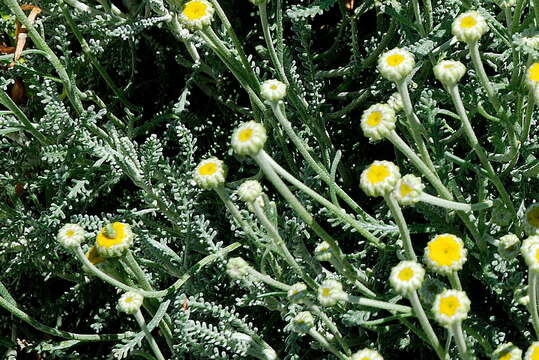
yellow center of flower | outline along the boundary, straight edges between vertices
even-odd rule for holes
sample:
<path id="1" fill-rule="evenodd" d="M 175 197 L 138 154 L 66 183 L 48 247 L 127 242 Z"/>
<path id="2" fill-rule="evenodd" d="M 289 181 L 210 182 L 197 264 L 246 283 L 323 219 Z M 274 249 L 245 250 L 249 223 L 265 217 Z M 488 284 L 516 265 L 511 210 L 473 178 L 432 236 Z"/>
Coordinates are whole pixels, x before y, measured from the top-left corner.
<path id="1" fill-rule="evenodd" d="M 327 297 L 330 296 L 330 289 L 328 288 L 322 288 L 322 295 L 323 297 Z"/>
<path id="2" fill-rule="evenodd" d="M 532 360 L 539 360 L 539 347 L 537 346 L 535 346 L 532 351 L 530 358 Z"/>
<path id="3" fill-rule="evenodd" d="M 447 296 L 441 299 L 440 301 L 439 308 L 439 312 L 444 315 L 451 317 L 455 315 L 460 305 L 459 298 L 458 300 L 457 296 L 451 295 L 452 296 Z"/>
<path id="4" fill-rule="evenodd" d="M 218 168 L 217 164 L 216 164 L 212 162 L 209 162 L 199 167 L 198 171 L 199 175 L 206 176 L 212 175 L 216 172 Z"/>
<path id="5" fill-rule="evenodd" d="M 535 62 L 537 63 L 532 64 L 529 69 L 528 72 L 529 80 L 534 81 L 534 82 L 539 81 L 539 63 Z"/>
<path id="6" fill-rule="evenodd" d="M 75 233 L 75 231 L 71 229 L 70 229 L 66 231 L 65 235 L 68 237 L 72 237 Z"/>
<path id="7" fill-rule="evenodd" d="M 471 28 L 477 25 L 477 20 L 472 16 L 465 16 L 461 21 L 460 25 L 464 28 Z"/>
<path id="8" fill-rule="evenodd" d="M 446 69 L 450 69 L 454 67 L 456 65 L 449 63 L 451 64 L 448 64 L 444 65 L 445 70 Z"/>
<path id="9" fill-rule="evenodd" d="M 382 113 L 378 111 L 377 111 L 370 113 L 366 121 L 369 126 L 374 127 L 378 125 L 382 120 Z"/>
<path id="10" fill-rule="evenodd" d="M 394 54 L 387 57 L 387 64 L 392 67 L 400 65 L 405 59 L 405 58 L 403 55 L 399 54 Z"/>
<path id="11" fill-rule="evenodd" d="M 529 211 L 527 215 L 527 219 L 528 223 L 537 228 L 539 228 L 539 207 L 536 207 Z"/>
<path id="12" fill-rule="evenodd" d="M 390 172 L 386 165 L 371 165 L 368 170 L 367 173 L 367 177 L 370 183 L 375 184 L 377 184 L 385 180 L 386 178 L 390 176 Z"/>
<path id="13" fill-rule="evenodd" d="M 362 357 L 364 358 L 360 359 L 361 360 L 372 360 L 368 357 Z"/>
<path id="14" fill-rule="evenodd" d="M 535 259 L 538 264 L 539 262 L 539 249 L 537 249 L 535 255 Z"/>
<path id="15" fill-rule="evenodd" d="M 273 90 L 277 90 L 277 85 L 273 84 L 275 85 L 271 85 L 270 88 L 271 89 Z"/>
<path id="16" fill-rule="evenodd" d="M 187 17 L 190 20 L 197 20 L 201 18 L 206 15 L 206 11 L 208 7 L 204 2 L 198 1 L 194 0 L 196 1 L 191 1 L 186 4 L 183 10 L 183 15 Z"/>
<path id="17" fill-rule="evenodd" d="M 410 268 L 409 267 L 401 270 L 398 275 L 398 278 L 403 281 L 409 281 L 413 276 L 414 275 L 414 271 Z"/>
<path id="18" fill-rule="evenodd" d="M 402 183 L 399 188 L 399 190 L 401 197 L 405 197 L 410 194 L 413 190 L 413 188 L 407 184 L 406 183 Z"/>
<path id="19" fill-rule="evenodd" d="M 91 264 L 95 265 L 105 261 L 106 259 L 103 257 L 99 256 L 99 255 L 95 246 L 92 246 L 86 254 L 85 257 L 89 260 Z"/>
<path id="20" fill-rule="evenodd" d="M 428 243 L 428 257 L 438 266 L 449 266 L 461 259 L 462 253 L 461 255 L 462 250 L 461 246 L 453 235 L 440 235 Z"/>
<path id="21" fill-rule="evenodd" d="M 97 237 L 96 242 L 99 246 L 107 248 L 123 243 L 125 240 L 127 235 L 125 231 L 127 225 L 119 222 L 115 222 L 111 225 L 116 233 L 116 236 L 113 238 L 108 237 L 106 233 L 106 229 L 104 228 L 100 231 Z"/>
<path id="22" fill-rule="evenodd" d="M 238 134 L 239 141 L 243 142 L 248 141 L 250 140 L 253 134 L 253 130 L 250 128 L 245 128 L 247 129 L 240 130 Z"/>
<path id="23" fill-rule="evenodd" d="M 510 360 L 511 358 L 511 353 L 509 352 L 499 357 L 499 360 Z"/>
<path id="24" fill-rule="evenodd" d="M 126 304 L 127 303 L 131 303 L 133 301 L 133 297 L 129 297 L 125 299 Z"/>

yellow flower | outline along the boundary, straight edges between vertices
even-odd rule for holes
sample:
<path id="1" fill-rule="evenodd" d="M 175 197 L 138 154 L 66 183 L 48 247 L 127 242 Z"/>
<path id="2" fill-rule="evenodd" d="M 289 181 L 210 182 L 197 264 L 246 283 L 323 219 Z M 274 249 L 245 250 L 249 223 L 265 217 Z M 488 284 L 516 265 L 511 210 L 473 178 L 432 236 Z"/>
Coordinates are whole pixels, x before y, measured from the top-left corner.
<path id="1" fill-rule="evenodd" d="M 459 82 L 464 75 L 466 71 L 465 66 L 461 62 L 457 61 L 447 60 L 443 60 L 436 65 L 433 69 L 434 74 L 436 78 L 440 82 L 445 85 L 453 85 Z"/>
<path id="2" fill-rule="evenodd" d="M 527 83 L 531 88 L 535 88 L 539 81 L 539 62 L 534 63 L 528 67 L 526 74 L 526 81 Z"/>
<path id="3" fill-rule="evenodd" d="M 214 157 L 211 157 L 200 162 L 193 172 L 193 179 L 198 186 L 204 189 L 213 189 L 220 185 L 225 184 L 226 172 L 226 167 L 224 162 Z"/>
<path id="4" fill-rule="evenodd" d="M 459 41 L 468 43 L 472 43 L 478 41 L 488 30 L 488 26 L 483 16 L 476 11 L 469 11 L 460 15 L 453 21 L 452 26 L 452 33 Z"/>
<path id="5" fill-rule="evenodd" d="M 104 257 L 100 256 L 95 245 L 88 250 L 85 256 L 87 256 L 86 257 L 92 265 L 96 265 L 105 261 L 107 259 Z"/>
<path id="6" fill-rule="evenodd" d="M 522 350 L 521 350 L 510 342 L 508 343 L 502 344 L 496 349 L 492 355 L 491 360 L 522 360 Z"/>
<path id="7" fill-rule="evenodd" d="M 101 229 L 97 236 L 95 246 L 99 255 L 105 257 L 113 257 L 120 256 L 133 244 L 134 235 L 129 224 L 118 222 L 114 222 Z"/>
<path id="8" fill-rule="evenodd" d="M 383 54 L 379 58 L 377 67 L 382 76 L 388 80 L 396 82 L 403 80 L 411 73 L 415 65 L 415 60 L 413 54 L 406 50 L 398 48 L 395 48 Z"/>
<path id="9" fill-rule="evenodd" d="M 63 247 L 70 249 L 78 247 L 84 239 L 85 235 L 85 231 L 80 225 L 76 224 L 65 224 L 58 232 L 57 239 Z"/>
<path id="10" fill-rule="evenodd" d="M 204 0 L 193 0 L 186 2 L 180 14 L 179 19 L 185 26 L 194 30 L 199 30 L 211 24 L 214 12 L 214 8 L 208 1 Z"/>
<path id="11" fill-rule="evenodd" d="M 470 306 L 470 301 L 465 292 L 456 290 L 445 290 L 437 295 L 432 309 L 435 319 L 443 326 L 450 326 L 457 322 L 464 320 L 467 316 Z"/>
<path id="12" fill-rule="evenodd" d="M 263 125 L 254 121 L 250 121 L 241 124 L 233 133 L 231 139 L 231 144 L 234 151 L 239 155 L 244 155 L 254 156 L 263 148 L 267 139 L 266 129 Z"/>
<path id="13" fill-rule="evenodd" d="M 117 307 L 119 311 L 128 314 L 135 314 L 140 308 L 143 302 L 143 296 L 137 293 L 133 292 L 127 292 L 122 295 L 118 301 Z"/>
<path id="14" fill-rule="evenodd" d="M 536 341 L 531 344 L 526 353 L 524 359 L 527 360 L 539 360 L 539 341 Z"/>
<path id="15" fill-rule="evenodd" d="M 456 236 L 451 234 L 443 234 L 435 236 L 431 241 L 429 241 L 425 250 L 424 259 L 428 266 L 436 272 L 443 274 L 449 274 L 452 272 L 460 270 L 465 262 L 467 253 L 462 240 Z"/>
<path id="16" fill-rule="evenodd" d="M 383 196 L 392 191 L 395 185 L 400 178 L 400 172 L 398 166 L 391 162 L 387 161 L 374 161 L 369 167 L 362 172 L 360 179 L 360 186 L 367 195 L 372 196 Z"/>
<path id="17" fill-rule="evenodd" d="M 351 360 L 383 360 L 383 358 L 377 351 L 370 349 L 364 349 L 357 352 L 352 355 Z"/>
<path id="18" fill-rule="evenodd" d="M 419 201 L 425 187 L 422 182 L 420 178 L 412 174 L 408 174 L 404 176 L 397 182 L 393 191 L 393 194 L 397 201 L 402 205 L 413 205 Z"/>
<path id="19" fill-rule="evenodd" d="M 420 288 L 423 282 L 425 271 L 421 265 L 414 261 L 401 261 L 398 265 L 392 268 L 391 274 L 389 279 L 391 285 L 399 294 L 404 295 L 408 294 Z"/>
<path id="20" fill-rule="evenodd" d="M 365 136 L 373 140 L 379 140 L 387 136 L 391 131 L 395 129 L 396 116 L 394 111 L 388 104 L 374 104 L 367 109 L 363 114 L 361 118 L 361 127 Z"/>

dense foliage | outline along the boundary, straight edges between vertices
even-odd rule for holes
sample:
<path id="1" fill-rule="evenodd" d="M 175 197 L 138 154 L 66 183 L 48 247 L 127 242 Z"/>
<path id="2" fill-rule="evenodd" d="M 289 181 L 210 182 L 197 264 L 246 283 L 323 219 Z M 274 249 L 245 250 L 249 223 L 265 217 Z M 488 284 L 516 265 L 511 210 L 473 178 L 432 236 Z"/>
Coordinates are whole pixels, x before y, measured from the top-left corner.
<path id="1" fill-rule="evenodd" d="M 1 1 L 0 176 L 0 351 L 6 359 L 123 359 L 328 359 L 377 360 L 376 354 L 357 353 L 365 348 L 377 350 L 384 359 L 483 358 L 521 359 L 516 350 L 508 357 L 495 349 L 509 342 L 539 359 L 539 316 L 537 307 L 539 260 L 538 158 L 535 104 L 539 99 L 539 1 L 459 0 L 437 1 L 355 0 L 191 0 L 44 0 L 29 4 Z M 463 290 L 452 297 L 463 318 L 440 306 L 447 289 Z M 422 274 L 417 284 L 407 284 L 399 264 Z M 133 242 L 117 249 L 109 244 L 123 236 Z M 449 258 L 434 258 L 436 240 Z"/>

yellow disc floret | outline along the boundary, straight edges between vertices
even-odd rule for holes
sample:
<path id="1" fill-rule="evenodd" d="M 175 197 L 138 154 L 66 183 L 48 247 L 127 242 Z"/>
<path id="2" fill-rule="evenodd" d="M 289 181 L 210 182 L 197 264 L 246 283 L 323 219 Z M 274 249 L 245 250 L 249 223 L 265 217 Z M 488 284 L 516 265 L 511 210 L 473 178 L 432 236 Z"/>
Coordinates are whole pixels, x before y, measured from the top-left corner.
<path id="1" fill-rule="evenodd" d="M 467 316 L 470 306 L 470 302 L 465 292 L 456 290 L 445 290 L 437 295 L 432 310 L 436 319 L 441 325 L 449 327 L 457 322 L 464 320 Z"/>
<path id="2" fill-rule="evenodd" d="M 414 261 L 401 261 L 397 266 L 393 267 L 389 279 L 391 285 L 396 292 L 402 295 L 407 295 L 421 287 L 424 279 L 425 271 L 422 265 Z"/>
<path id="3" fill-rule="evenodd" d="M 460 270 L 466 260 L 466 250 L 461 239 L 451 234 L 441 234 L 433 238 L 427 245 L 424 257 L 425 261 L 430 268 L 436 272 L 444 274 L 448 274 L 452 272 Z"/>
<path id="4" fill-rule="evenodd" d="M 370 196 L 383 196 L 390 192 L 400 178 L 400 172 L 398 167 L 390 161 L 374 161 L 369 167 L 362 172 L 360 179 L 360 185 L 364 192 Z"/>
<path id="5" fill-rule="evenodd" d="M 180 14 L 179 18 L 184 25 L 189 28 L 193 30 L 200 30 L 207 26 L 211 24 L 214 12 L 214 8 L 208 1 L 204 0 L 192 0 L 185 3 L 183 8 Z"/>
<path id="6" fill-rule="evenodd" d="M 99 255 L 105 257 L 113 257 L 120 256 L 133 244 L 134 235 L 129 224 L 119 222 L 115 222 L 108 225 L 101 229 L 96 238 L 95 246 Z"/>

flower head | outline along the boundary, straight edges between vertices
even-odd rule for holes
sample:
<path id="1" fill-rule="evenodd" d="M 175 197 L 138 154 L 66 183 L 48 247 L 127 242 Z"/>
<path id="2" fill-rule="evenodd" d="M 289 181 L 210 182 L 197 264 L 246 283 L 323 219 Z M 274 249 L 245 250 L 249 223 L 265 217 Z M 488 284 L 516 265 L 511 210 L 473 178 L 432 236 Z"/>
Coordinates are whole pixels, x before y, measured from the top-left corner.
<path id="1" fill-rule="evenodd" d="M 457 40 L 462 42 L 471 43 L 478 41 L 488 30 L 488 26 L 486 22 L 485 18 L 476 11 L 469 11 L 460 15 L 453 21 L 452 26 L 452 31 L 453 35 L 457 38 Z"/>
<path id="2" fill-rule="evenodd" d="M 330 246 L 326 241 L 323 241 L 317 245 L 314 252 L 315 256 L 315 258 L 319 261 L 328 261 L 332 258 L 332 254 Z"/>
<path id="3" fill-rule="evenodd" d="M 509 343 L 501 344 L 493 353 L 491 359 L 494 360 L 522 360 L 522 350 L 521 350 L 510 342 Z"/>
<path id="4" fill-rule="evenodd" d="M 117 306 L 118 310 L 127 314 L 135 314 L 140 308 L 143 302 L 143 296 L 137 293 L 133 292 L 127 292 L 122 295 L 118 301 Z"/>
<path id="5" fill-rule="evenodd" d="M 397 201 L 402 205 L 413 205 L 418 202 L 425 186 L 422 182 L 420 178 L 412 174 L 407 174 L 398 180 L 393 191 L 393 194 Z"/>
<path id="6" fill-rule="evenodd" d="M 307 287 L 304 283 L 300 282 L 298 282 L 291 286 L 288 292 L 288 298 L 292 303 L 296 303 L 299 304 L 303 303 L 307 295 Z"/>
<path id="7" fill-rule="evenodd" d="M 254 121 L 250 121 L 241 124 L 233 133 L 231 140 L 232 149 L 239 155 L 255 155 L 263 148 L 267 138 L 265 127 L 261 124 Z"/>
<path id="8" fill-rule="evenodd" d="M 311 313 L 307 311 L 304 311 L 299 313 L 294 317 L 293 321 L 293 325 L 294 331 L 298 332 L 299 333 L 307 333 L 313 326 L 314 328 L 314 319 Z"/>
<path id="9" fill-rule="evenodd" d="M 80 225 L 76 224 L 65 224 L 58 232 L 57 239 L 63 247 L 70 249 L 71 248 L 75 248 L 80 245 L 80 244 L 84 239 L 85 235 L 85 231 Z"/>
<path id="10" fill-rule="evenodd" d="M 498 240 L 497 244 L 497 248 L 500 255 L 504 258 L 509 259 L 514 258 L 518 254 L 520 247 L 520 239 L 514 234 L 508 234 L 503 236 Z"/>
<path id="11" fill-rule="evenodd" d="M 539 62 L 534 62 L 533 64 L 528 67 L 526 74 L 526 81 L 528 85 L 532 88 L 537 88 L 537 84 L 539 83 Z"/>
<path id="12" fill-rule="evenodd" d="M 387 136 L 395 127 L 396 117 L 395 112 L 388 104 L 376 104 L 369 107 L 363 114 L 361 118 L 361 127 L 365 136 L 373 140 L 379 140 Z"/>
<path id="13" fill-rule="evenodd" d="M 531 236 L 525 239 L 522 243 L 521 249 L 520 249 L 523 256 L 526 256 L 526 252 L 530 249 L 532 245 L 539 244 L 539 235 L 533 235 L 535 236 Z"/>
<path id="14" fill-rule="evenodd" d="M 427 247 L 425 248 L 424 259 L 430 269 L 441 274 L 448 274 L 455 271 L 461 270 L 464 263 L 465 264 L 467 252 L 461 239 L 454 235 L 450 234 L 442 234 L 436 236 L 430 241 L 427 243 Z"/>
<path id="15" fill-rule="evenodd" d="M 324 281 L 321 285 L 318 290 L 318 300 L 322 306 L 332 306 L 336 305 L 340 301 L 345 300 L 347 296 L 343 289 L 342 285 L 339 281 L 330 279 Z"/>
<path id="16" fill-rule="evenodd" d="M 258 197 L 262 195 L 263 190 L 261 184 L 256 180 L 249 180 L 242 183 L 238 189 L 238 194 L 241 200 L 250 203 L 254 202 Z"/>
<path id="17" fill-rule="evenodd" d="M 114 257 L 121 256 L 133 243 L 134 235 L 129 224 L 118 222 L 113 222 L 115 223 L 109 224 L 101 229 L 96 238 L 95 246 L 99 255 L 105 257 Z"/>
<path id="18" fill-rule="evenodd" d="M 396 92 L 390 96 L 390 97 L 387 102 L 387 106 L 388 105 L 397 113 L 403 110 L 404 106 L 400 93 Z"/>
<path id="19" fill-rule="evenodd" d="M 436 65 L 433 69 L 434 74 L 437 80 L 443 84 L 448 86 L 453 85 L 459 82 L 466 72 L 466 67 L 462 63 L 458 61 L 448 60 L 443 60 Z"/>
<path id="20" fill-rule="evenodd" d="M 391 81 L 397 82 L 406 78 L 412 71 L 415 65 L 415 60 L 413 54 L 406 50 L 398 48 L 395 48 L 382 54 L 378 61 L 378 69 L 383 77 Z"/>
<path id="21" fill-rule="evenodd" d="M 529 244 L 526 248 L 522 247 L 523 251 L 524 258 L 530 270 L 535 272 L 539 272 L 539 243 L 535 242 L 530 245 Z"/>
<path id="22" fill-rule="evenodd" d="M 180 21 L 187 27 L 193 30 L 199 30 L 211 24 L 213 18 L 214 10 L 213 6 L 209 2 L 205 0 L 192 0 L 185 3 L 179 17 Z"/>
<path id="23" fill-rule="evenodd" d="M 285 97 L 287 93 L 287 89 L 286 84 L 280 81 L 272 79 L 273 80 L 268 80 L 264 81 L 261 85 L 261 97 L 266 100 L 273 102 L 281 100 Z"/>
<path id="24" fill-rule="evenodd" d="M 422 265 L 414 261 L 401 261 L 399 264 L 392 268 L 390 279 L 390 284 L 399 294 L 406 295 L 420 288 L 424 279 L 425 271 Z"/>
<path id="25" fill-rule="evenodd" d="M 362 172 L 360 179 L 360 186 L 367 195 L 372 196 L 383 196 L 392 191 L 395 185 L 400 178 L 400 172 L 398 166 L 391 162 L 387 161 L 374 161 L 369 167 Z"/>
<path id="26" fill-rule="evenodd" d="M 467 316 L 470 306 L 470 301 L 465 292 L 457 290 L 449 290 L 445 289 L 442 293 L 437 295 L 432 310 L 436 320 L 443 326 L 450 326 L 457 322 L 464 320 Z"/>
<path id="27" fill-rule="evenodd" d="M 99 255 L 99 254 L 95 245 L 94 245 L 87 251 L 85 255 L 86 257 L 92 265 L 96 265 L 105 261 L 106 261 L 106 258 Z"/>
<path id="28" fill-rule="evenodd" d="M 539 235 L 539 203 L 534 203 L 526 210 L 524 222 L 524 229 L 530 236 L 535 235 Z"/>
<path id="29" fill-rule="evenodd" d="M 526 352 L 525 355 L 524 359 L 527 360 L 534 360 L 539 359 L 539 341 L 536 341 L 532 343 Z"/>
<path id="30" fill-rule="evenodd" d="M 225 183 L 226 175 L 227 171 L 226 166 L 223 161 L 215 157 L 211 157 L 200 162 L 193 172 L 193 179 L 198 186 L 203 189 L 213 189 Z"/>
<path id="31" fill-rule="evenodd" d="M 383 358 L 377 351 L 370 349 L 362 349 L 352 355 L 351 360 L 383 360 Z"/>
<path id="32" fill-rule="evenodd" d="M 235 257 L 230 259 L 229 260 L 226 267 L 226 271 L 229 276 L 233 279 L 240 279 L 248 274 L 248 271 L 250 267 L 246 261 L 243 258 L 239 257 Z"/>

